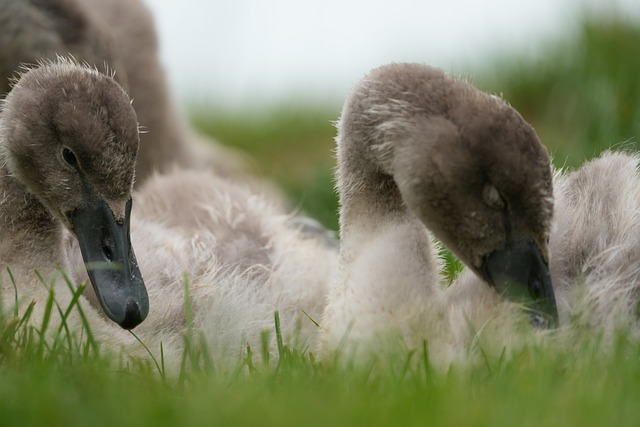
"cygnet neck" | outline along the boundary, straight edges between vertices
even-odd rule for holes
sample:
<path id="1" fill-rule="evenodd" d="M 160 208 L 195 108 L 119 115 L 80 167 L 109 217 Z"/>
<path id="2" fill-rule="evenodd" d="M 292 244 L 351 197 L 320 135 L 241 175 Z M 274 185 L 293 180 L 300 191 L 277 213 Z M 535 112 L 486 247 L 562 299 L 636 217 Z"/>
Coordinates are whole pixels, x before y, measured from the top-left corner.
<path id="1" fill-rule="evenodd" d="M 2 236 L 0 243 L 0 263 L 11 268 L 16 268 L 20 265 L 24 265 L 28 270 L 36 266 L 40 268 L 53 263 L 51 261 L 60 259 L 61 245 L 61 226 L 41 202 L 14 176 L 10 173 L 7 167 L 0 162 L 0 186 L 3 190 L 0 199 L 0 230 L 6 230 L 7 234 Z"/>

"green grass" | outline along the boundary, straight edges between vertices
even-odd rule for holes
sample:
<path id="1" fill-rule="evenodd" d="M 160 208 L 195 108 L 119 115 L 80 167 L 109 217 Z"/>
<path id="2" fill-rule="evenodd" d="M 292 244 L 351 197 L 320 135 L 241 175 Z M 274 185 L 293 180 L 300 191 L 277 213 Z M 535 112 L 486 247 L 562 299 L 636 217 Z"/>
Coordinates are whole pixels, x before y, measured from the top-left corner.
<path id="1" fill-rule="evenodd" d="M 621 336 L 612 349 L 603 350 L 595 337 L 564 347 L 536 347 L 525 349 L 506 359 L 488 359 L 486 363 L 466 369 L 454 367 L 445 372 L 434 370 L 424 350 L 414 353 L 410 364 L 403 358 L 353 367 L 321 361 L 311 352 L 289 347 L 285 341 L 279 347 L 281 357 L 264 363 L 258 357 L 238 361 L 237 366 L 222 369 L 186 335 L 189 351 L 183 356 L 191 361 L 176 377 L 163 378 L 161 360 L 156 364 L 123 358 L 112 359 L 95 351 L 97 344 L 85 330 L 81 338 L 68 336 L 63 327 L 53 342 L 39 340 L 44 331 L 54 327 L 47 320 L 30 327 L 28 306 L 0 316 L 0 426 L 46 426 L 211 425 L 299 425 L 316 426 L 338 425 L 564 426 L 638 425 L 640 419 L 637 407 L 640 395 L 640 345 Z M 640 26 L 620 18 L 586 19 L 579 32 L 567 39 L 554 41 L 539 59 L 506 58 L 473 73 L 479 86 L 502 94 L 532 122 L 560 165 L 575 165 L 607 148 L 633 139 L 627 146 L 634 148 L 640 125 Z M 194 112 L 194 121 L 200 129 L 221 140 L 249 151 L 255 157 L 257 172 L 281 185 L 294 203 L 335 230 L 337 203 L 332 191 L 333 143 L 334 130 L 330 122 L 338 117 L 339 109 L 295 105 L 255 114 L 222 114 L 220 109 Z M 58 307 L 52 295 L 47 308 L 65 313 L 70 307 Z"/>
<path id="2" fill-rule="evenodd" d="M 335 129 L 333 122 L 338 118 L 339 108 L 306 106 L 294 104 L 280 107 L 264 112 L 245 112 L 230 114 L 214 107 L 198 109 L 192 113 L 193 122 L 200 131 L 250 154 L 254 160 L 253 165 L 257 174 L 273 180 L 285 193 L 295 207 L 307 212 L 330 229 L 337 230 L 337 196 L 333 189 L 333 169 L 335 162 L 333 156 Z"/>
<path id="3" fill-rule="evenodd" d="M 444 371 L 434 369 L 429 360 L 427 345 L 410 354 L 356 366 L 319 361 L 309 351 L 301 352 L 278 339 L 279 358 L 266 361 L 249 356 L 228 368 L 208 369 L 216 363 L 202 353 L 189 331 L 184 334 L 188 349 L 182 357 L 199 362 L 166 379 L 154 364 L 123 358 L 109 358 L 94 350 L 97 345 L 86 328 L 79 334 L 67 336 L 61 327 L 60 345 L 42 347 L 41 337 L 52 325 L 28 324 L 30 310 L 26 307 L 17 313 L 5 313 L 0 320 L 0 416 L 2 426 L 105 426 L 236 425 L 379 426 L 398 425 L 533 426 L 565 426 L 638 425 L 637 402 L 640 397 L 640 343 L 627 340 L 623 335 L 603 353 L 597 339 L 586 339 L 571 347 L 553 345 L 529 347 L 508 358 L 487 358 L 482 364 L 469 368 L 453 367 Z M 73 301 L 68 307 L 57 307 L 53 294 L 45 318 L 58 308 L 63 312 L 78 308 Z M 278 334 L 277 313 L 272 332 Z"/>
<path id="4" fill-rule="evenodd" d="M 2 318 L 2 330 L 13 330 L 13 334 L 4 333 L 1 339 L 2 357 L 0 367 L 0 417 L 3 426 L 105 426 L 236 425 L 379 426 L 398 425 L 533 426 L 565 426 L 638 425 L 637 402 L 640 395 L 640 344 L 629 342 L 623 337 L 606 353 L 600 353 L 597 342 L 586 341 L 573 348 L 535 347 L 520 351 L 508 359 L 491 359 L 471 369 L 452 368 L 447 371 L 436 371 L 430 364 L 427 351 L 422 350 L 412 354 L 413 364 L 402 358 L 358 366 L 341 366 L 314 360 L 311 353 L 300 353 L 283 343 L 279 345 L 280 359 L 257 363 L 248 358 L 227 370 L 213 371 L 195 367 L 187 368 L 176 377 L 165 379 L 151 365 L 128 360 L 113 360 L 73 345 L 35 356 L 32 349 L 40 345 L 38 338 L 43 329 L 24 324 L 13 329 L 14 316 Z M 197 345 L 189 351 L 198 352 Z"/>

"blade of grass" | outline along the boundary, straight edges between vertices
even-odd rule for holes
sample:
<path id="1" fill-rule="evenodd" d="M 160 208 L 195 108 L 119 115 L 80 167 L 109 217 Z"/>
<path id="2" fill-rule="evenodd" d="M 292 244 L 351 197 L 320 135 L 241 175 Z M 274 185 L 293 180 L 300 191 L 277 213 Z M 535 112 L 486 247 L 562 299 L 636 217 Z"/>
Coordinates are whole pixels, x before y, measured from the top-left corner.
<path id="1" fill-rule="evenodd" d="M 14 317 L 18 317 L 18 291 L 16 283 L 15 278 L 10 268 L 7 265 L 6 270 L 7 271 L 12 285 L 14 290 L 14 306 L 13 311 Z"/>
<path id="2" fill-rule="evenodd" d="M 85 343 L 88 345 L 87 352 L 90 348 L 96 355 L 99 351 L 99 347 L 87 318 L 78 299 L 83 295 L 86 288 L 86 284 L 80 284 L 74 294 L 74 297 L 69 305 L 71 306 L 75 305 L 78 311 L 83 327 L 82 332 L 86 332 L 87 336 Z M 74 287 L 69 277 L 62 270 L 63 279 L 67 285 L 68 289 L 73 293 L 74 291 Z"/>
<path id="3" fill-rule="evenodd" d="M 274 317 L 276 334 L 276 338 L 278 351 L 280 362 L 285 358 L 285 349 L 282 337 L 280 321 L 279 312 L 276 310 L 274 313 Z"/>
<path id="4" fill-rule="evenodd" d="M 431 364 L 428 345 L 428 342 L 425 338 L 422 343 L 422 358 L 423 366 L 425 377 L 425 381 L 428 385 L 432 382 L 433 378 L 433 368 Z"/>
<path id="5" fill-rule="evenodd" d="M 318 329 L 320 326 L 320 324 L 313 319 L 306 311 L 301 308 L 298 309 L 315 325 Z"/>
<path id="6" fill-rule="evenodd" d="M 45 348 L 48 348 L 46 337 L 46 333 L 48 329 L 54 304 L 54 293 L 53 289 L 50 289 L 48 294 L 41 326 L 39 332 L 39 343 L 37 353 L 39 359 L 44 355 Z"/>
<path id="7" fill-rule="evenodd" d="M 155 365 L 157 371 L 163 383 L 166 383 L 166 373 L 164 363 L 164 355 L 162 343 L 160 345 L 161 359 L 161 363 L 159 363 L 154 355 L 145 343 L 139 338 L 137 334 L 131 330 L 127 331 L 140 343 L 150 357 L 152 361 Z"/>
<path id="8" fill-rule="evenodd" d="M 265 368 L 268 368 L 270 363 L 270 357 L 269 340 L 270 334 L 268 330 L 263 330 L 261 333 L 261 348 L 262 354 L 263 364 Z"/>

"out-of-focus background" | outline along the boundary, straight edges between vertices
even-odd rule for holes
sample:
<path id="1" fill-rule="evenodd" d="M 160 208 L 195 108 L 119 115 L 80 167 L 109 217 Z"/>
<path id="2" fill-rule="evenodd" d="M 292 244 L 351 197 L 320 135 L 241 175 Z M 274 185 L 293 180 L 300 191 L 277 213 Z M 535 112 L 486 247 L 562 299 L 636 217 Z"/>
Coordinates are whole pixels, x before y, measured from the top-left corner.
<path id="1" fill-rule="evenodd" d="M 227 144 L 239 147 L 251 153 L 256 173 L 274 181 L 287 193 L 293 203 L 335 230 L 337 203 L 332 184 L 334 126 L 330 123 L 338 118 L 341 102 L 351 86 L 373 67 L 389 62 L 410 61 L 426 63 L 467 78 L 484 90 L 501 94 L 534 125 L 558 166 L 572 167 L 610 147 L 635 149 L 640 132 L 640 4 L 635 0 L 542 0 L 517 2 L 505 0 L 484 1 L 462 0 L 439 1 L 325 0 L 321 2 L 305 0 L 239 0 L 234 2 L 198 0 L 146 0 L 155 15 L 161 44 L 161 53 L 174 95 L 200 130 Z"/>

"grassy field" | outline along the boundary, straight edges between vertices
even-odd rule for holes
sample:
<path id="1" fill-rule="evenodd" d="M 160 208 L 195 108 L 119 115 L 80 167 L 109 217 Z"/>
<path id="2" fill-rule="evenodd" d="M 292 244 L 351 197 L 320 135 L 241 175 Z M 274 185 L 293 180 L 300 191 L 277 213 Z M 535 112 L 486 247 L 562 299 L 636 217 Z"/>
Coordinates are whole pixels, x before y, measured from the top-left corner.
<path id="1" fill-rule="evenodd" d="M 640 344 L 620 336 L 616 344 L 604 351 L 595 336 L 576 346 L 558 349 L 530 348 L 505 359 L 489 359 L 474 368 L 434 371 L 425 350 L 412 354 L 412 364 L 403 359 L 358 367 L 340 366 L 316 360 L 313 354 L 282 346 L 283 357 L 263 364 L 244 359 L 231 369 L 216 368 L 215 361 L 203 360 L 174 378 L 164 379 L 156 365 L 124 359 L 115 361 L 97 353 L 94 344 L 63 340 L 55 347 L 41 345 L 38 330 L 25 327 L 21 321 L 29 312 L 0 316 L 0 426 L 126 426 L 213 425 L 402 426 L 425 425 L 477 426 L 631 426 L 640 424 Z M 554 156 L 557 165 L 575 166 L 609 147 L 634 148 L 640 131 L 640 26 L 620 19 L 586 20 L 580 31 L 568 39 L 552 42 L 541 59 L 498 58 L 492 66 L 476 71 L 474 81 L 482 88 L 503 94 L 534 125 Z M 264 112 L 249 120 L 247 115 L 227 116 L 218 110 L 194 112 L 194 122 L 200 129 L 225 142 L 248 150 L 255 159 L 257 172 L 279 184 L 296 204 L 335 230 L 337 204 L 331 180 L 334 129 L 330 123 L 340 113 L 337 109 L 295 105 Z"/>

